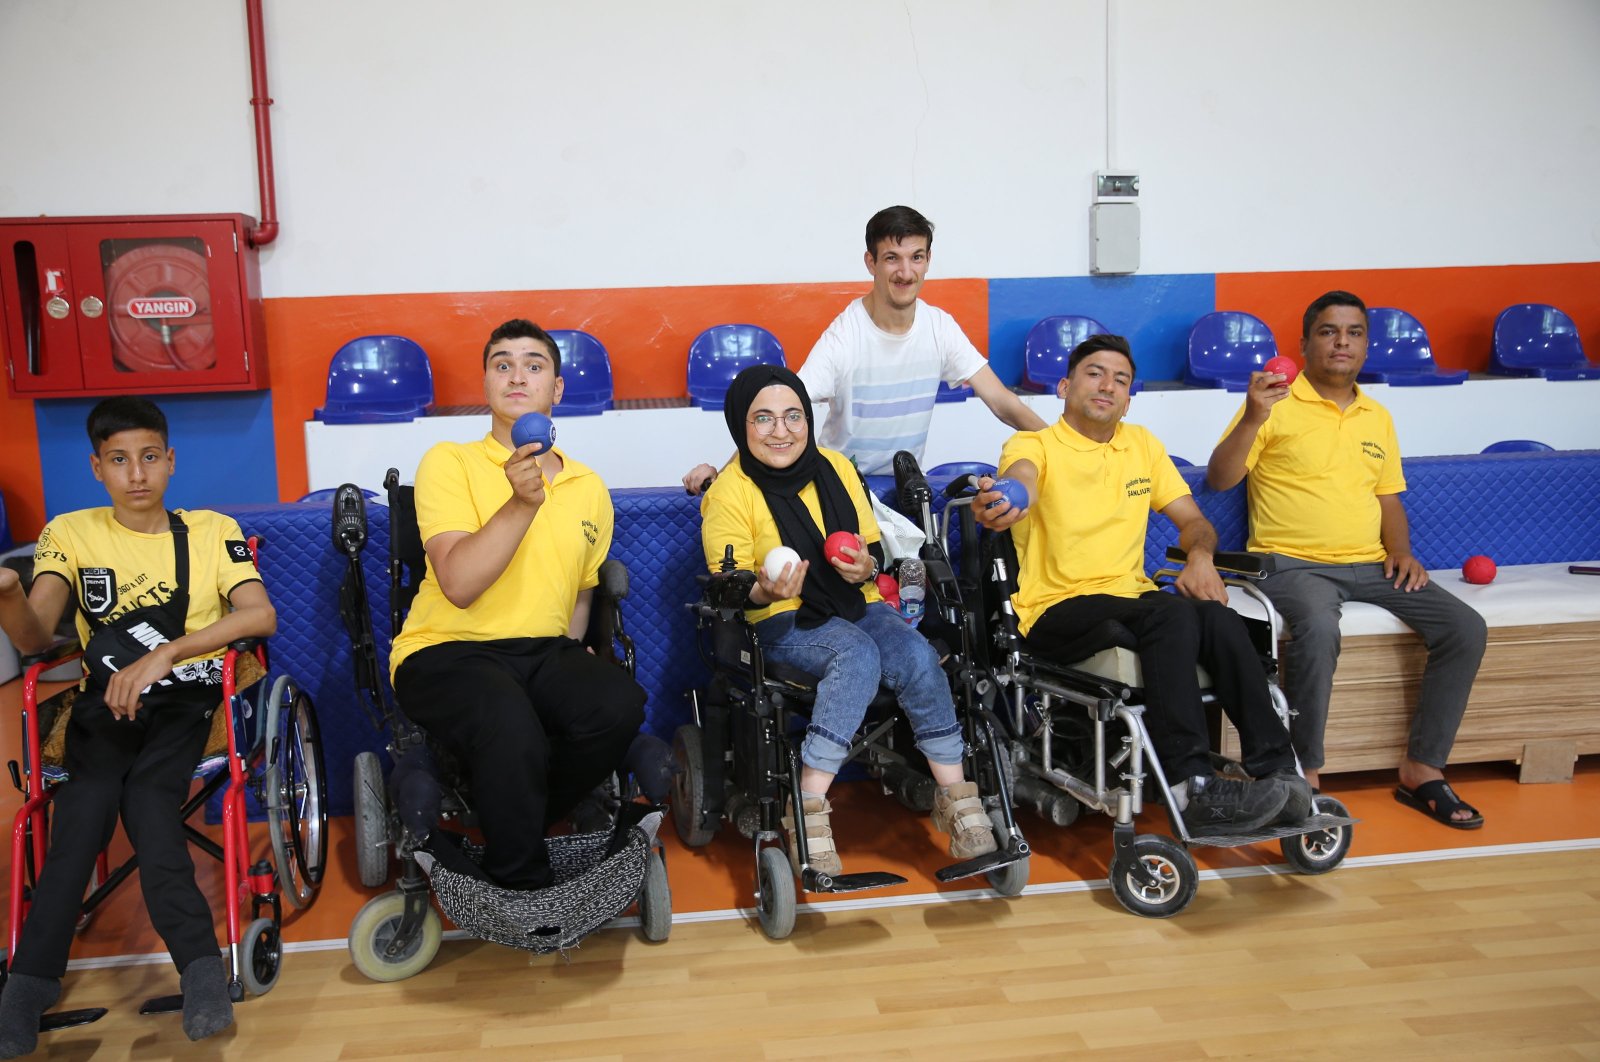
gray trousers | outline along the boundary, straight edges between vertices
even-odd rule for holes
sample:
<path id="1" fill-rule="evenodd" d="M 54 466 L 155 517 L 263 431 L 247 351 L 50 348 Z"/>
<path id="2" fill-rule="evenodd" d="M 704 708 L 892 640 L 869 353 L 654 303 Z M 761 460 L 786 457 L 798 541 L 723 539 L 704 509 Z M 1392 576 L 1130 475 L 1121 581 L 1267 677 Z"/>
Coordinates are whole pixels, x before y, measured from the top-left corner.
<path id="1" fill-rule="evenodd" d="M 1325 761 L 1323 740 L 1334 672 L 1341 646 L 1339 624 L 1342 603 L 1353 600 L 1384 607 L 1421 636 L 1429 654 L 1409 735 L 1408 754 L 1415 761 L 1442 769 L 1446 764 L 1486 645 L 1486 624 L 1479 614 L 1435 582 L 1409 593 L 1393 586 L 1394 579 L 1384 575 L 1382 562 L 1330 565 L 1275 554 L 1276 572 L 1259 585 L 1288 624 L 1291 637 L 1285 652 L 1285 691 L 1290 707 L 1297 713 L 1291 724 L 1291 738 L 1305 770 L 1319 769 Z"/>

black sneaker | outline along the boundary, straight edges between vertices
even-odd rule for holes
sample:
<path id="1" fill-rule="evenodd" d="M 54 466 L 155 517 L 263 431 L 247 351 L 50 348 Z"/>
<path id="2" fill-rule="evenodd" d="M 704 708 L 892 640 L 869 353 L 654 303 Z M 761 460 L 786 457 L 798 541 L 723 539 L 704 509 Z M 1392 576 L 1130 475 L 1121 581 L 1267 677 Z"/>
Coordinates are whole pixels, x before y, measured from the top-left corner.
<path id="1" fill-rule="evenodd" d="M 1212 776 L 1195 776 L 1189 780 L 1189 798 L 1182 815 L 1186 829 L 1197 834 L 1222 833 L 1247 833 L 1258 829 L 1275 820 L 1289 799 L 1288 786 L 1282 779 L 1270 778 L 1254 781 L 1243 781 Z"/>
<path id="2" fill-rule="evenodd" d="M 1292 768 L 1281 768 L 1265 776 L 1265 780 L 1281 781 L 1286 788 L 1288 795 L 1285 805 L 1273 821 L 1276 825 L 1288 825 L 1301 822 L 1315 813 L 1312 788 L 1307 780 Z"/>

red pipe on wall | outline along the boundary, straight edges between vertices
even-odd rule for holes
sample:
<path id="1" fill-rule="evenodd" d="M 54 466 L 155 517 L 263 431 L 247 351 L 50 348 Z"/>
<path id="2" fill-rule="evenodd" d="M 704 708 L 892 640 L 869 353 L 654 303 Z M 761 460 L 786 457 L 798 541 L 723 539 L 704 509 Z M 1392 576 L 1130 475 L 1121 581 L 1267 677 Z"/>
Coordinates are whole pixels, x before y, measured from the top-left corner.
<path id="1" fill-rule="evenodd" d="M 250 102 L 254 115 L 261 209 L 259 224 L 249 232 L 248 239 L 252 246 L 259 247 L 272 243 L 279 234 L 275 197 L 269 108 L 273 101 L 268 95 L 264 36 L 261 0 L 246 0 L 246 7 L 252 83 L 252 97 Z"/>

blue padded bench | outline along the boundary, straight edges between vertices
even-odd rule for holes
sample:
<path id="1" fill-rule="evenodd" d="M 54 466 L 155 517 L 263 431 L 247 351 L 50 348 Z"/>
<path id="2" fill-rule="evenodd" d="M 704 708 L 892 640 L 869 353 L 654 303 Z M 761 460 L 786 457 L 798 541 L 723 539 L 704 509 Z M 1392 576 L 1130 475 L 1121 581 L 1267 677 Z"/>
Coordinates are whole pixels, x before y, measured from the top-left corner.
<path id="1" fill-rule="evenodd" d="M 1472 599 L 1493 602 L 1499 586 L 1511 583 L 1505 567 L 1600 560 L 1600 451 L 1415 458 L 1405 462 L 1414 546 L 1423 563 L 1459 590 L 1459 564 L 1470 554 L 1487 553 L 1502 566 L 1503 576 Z M 279 612 L 279 634 L 272 640 L 275 659 L 304 685 L 316 702 L 327 748 L 332 811 L 351 812 L 351 763 L 360 750 L 381 750 L 383 742 L 354 695 L 349 644 L 337 612 L 337 591 L 346 563 L 331 547 L 331 514 L 325 503 L 229 507 L 246 532 L 266 536 L 262 572 Z M 629 567 L 631 588 L 623 614 L 638 651 L 638 678 L 648 692 L 647 727 L 664 738 L 690 717 L 686 691 L 706 678 L 685 604 L 699 595 L 695 576 L 702 571 L 697 500 L 672 487 L 613 491 L 617 522 L 612 555 Z M 1480 722 L 1522 738 L 1546 733 L 1552 740 L 1573 741 L 1579 753 L 1600 752 L 1600 621 L 1497 626 L 1455 759 L 1514 759 L 1522 751 L 1504 736 L 1476 737 Z M 1334 721 L 1357 720 L 1351 739 L 1366 745 L 1336 746 L 1330 724 L 1329 770 L 1392 766 L 1403 737 L 1421 656 L 1392 646 L 1412 636 L 1378 634 L 1384 656 L 1375 679 L 1355 678 L 1363 635 L 1348 640 L 1336 684 Z M 388 510 L 373 503 L 364 567 L 379 650 L 385 665 L 391 636 L 387 616 Z M 1203 486 L 1203 468 L 1181 470 L 1226 548 L 1243 548 L 1246 536 L 1245 489 L 1214 493 Z M 1146 554 L 1149 569 L 1161 566 L 1167 545 L 1176 544 L 1175 528 L 1159 516 L 1152 521 Z M 1549 674 L 1535 682 L 1518 678 L 1551 645 Z M 1382 725 L 1364 715 L 1391 704 Z M 892 495 L 892 483 L 873 477 L 879 495 Z M 1581 585 L 1600 602 L 1600 578 Z"/>

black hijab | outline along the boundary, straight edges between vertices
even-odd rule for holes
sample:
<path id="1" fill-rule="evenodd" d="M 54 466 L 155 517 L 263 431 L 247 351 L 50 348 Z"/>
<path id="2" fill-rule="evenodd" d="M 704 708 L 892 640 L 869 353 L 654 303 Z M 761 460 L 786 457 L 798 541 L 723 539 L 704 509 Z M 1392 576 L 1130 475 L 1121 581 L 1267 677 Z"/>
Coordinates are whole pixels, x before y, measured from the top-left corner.
<path id="1" fill-rule="evenodd" d="M 823 546 L 826 535 L 842 530 L 860 534 L 856 507 L 833 465 L 821 454 L 816 443 L 813 408 L 804 384 L 797 375 L 782 366 L 760 365 L 744 369 L 729 386 L 724 405 L 725 419 L 739 453 L 740 467 L 761 491 L 773 517 L 782 543 L 794 549 L 810 565 L 803 583 L 797 625 L 802 628 L 817 627 L 834 614 L 854 623 L 864 615 L 865 600 L 859 586 L 848 583 L 824 557 Z M 760 461 L 750 450 L 745 427 L 759 392 L 773 385 L 788 386 L 797 394 L 808 426 L 803 451 L 787 468 L 775 468 Z M 824 526 L 819 529 L 799 495 L 807 485 L 815 483 Z"/>

